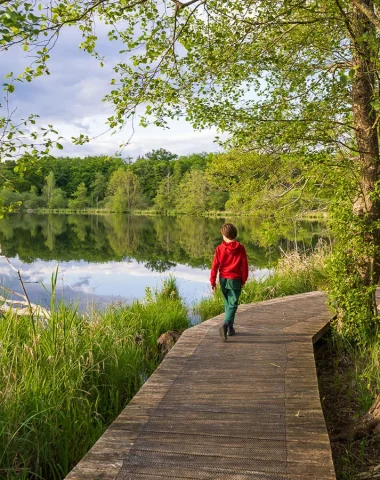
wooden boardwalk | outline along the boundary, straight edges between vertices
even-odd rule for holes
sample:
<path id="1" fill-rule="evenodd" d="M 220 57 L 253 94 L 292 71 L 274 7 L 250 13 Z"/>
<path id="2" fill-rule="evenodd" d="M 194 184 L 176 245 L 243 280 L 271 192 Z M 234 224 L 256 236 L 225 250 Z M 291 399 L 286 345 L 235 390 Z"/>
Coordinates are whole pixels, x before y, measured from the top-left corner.
<path id="1" fill-rule="evenodd" d="M 148 381 L 90 451 L 68 476 L 67 480 L 103 479 L 132 480 L 193 480 L 334 480 L 335 476 L 328 436 L 320 403 L 313 350 L 313 344 L 324 332 L 332 315 L 325 305 L 325 297 L 320 291 L 253 304 L 240 306 L 235 322 L 236 336 L 223 343 L 219 336 L 218 327 L 223 319 L 222 315 L 187 330 Z"/>

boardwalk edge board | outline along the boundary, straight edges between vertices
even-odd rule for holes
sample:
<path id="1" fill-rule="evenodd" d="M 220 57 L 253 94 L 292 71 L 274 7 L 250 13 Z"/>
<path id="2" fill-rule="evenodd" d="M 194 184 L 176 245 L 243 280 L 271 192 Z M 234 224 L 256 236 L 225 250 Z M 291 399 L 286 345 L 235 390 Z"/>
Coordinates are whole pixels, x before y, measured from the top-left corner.
<path id="1" fill-rule="evenodd" d="M 186 330 L 153 374 L 87 454 L 69 474 L 66 480 L 151 480 L 155 479 L 222 480 L 336 480 L 328 435 L 320 402 L 313 347 L 329 327 L 333 315 L 326 305 L 326 295 L 321 292 L 311 292 L 239 306 L 235 322 L 237 334 L 224 343 L 219 340 L 218 329 L 225 315 L 220 315 Z"/>

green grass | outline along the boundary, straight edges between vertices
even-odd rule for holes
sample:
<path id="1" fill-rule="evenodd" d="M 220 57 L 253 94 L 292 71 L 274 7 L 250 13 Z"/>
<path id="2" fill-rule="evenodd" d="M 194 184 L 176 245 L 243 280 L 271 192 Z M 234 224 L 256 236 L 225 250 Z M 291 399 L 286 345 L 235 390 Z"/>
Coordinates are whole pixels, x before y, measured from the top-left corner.
<path id="1" fill-rule="evenodd" d="M 187 312 L 179 297 L 173 280 L 169 280 L 160 292 L 147 291 L 147 297 L 144 303 L 135 302 L 131 307 L 110 306 L 104 313 L 93 311 L 85 315 L 78 313 L 75 307 L 60 303 L 47 323 L 37 322 L 34 329 L 30 318 L 7 313 L 0 321 L 0 477 L 10 479 L 40 478 L 45 479 L 62 479 L 83 456 L 138 390 L 146 378 L 153 372 L 160 360 L 157 348 L 157 337 L 169 330 L 185 330 L 188 326 Z"/>
<path id="2" fill-rule="evenodd" d="M 336 362 L 337 382 L 347 383 L 351 390 L 350 395 L 355 396 L 355 400 L 357 407 L 357 415 L 363 414 L 369 410 L 380 391 L 380 338 L 375 339 L 364 347 L 353 346 L 342 339 L 337 333 L 333 331 L 331 340 Z"/>

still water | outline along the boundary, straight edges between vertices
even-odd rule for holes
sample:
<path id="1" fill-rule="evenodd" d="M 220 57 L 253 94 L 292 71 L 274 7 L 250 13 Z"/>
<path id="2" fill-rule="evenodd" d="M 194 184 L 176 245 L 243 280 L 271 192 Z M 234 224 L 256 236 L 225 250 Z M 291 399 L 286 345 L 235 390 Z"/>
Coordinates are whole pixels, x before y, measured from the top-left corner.
<path id="1" fill-rule="evenodd" d="M 262 246 L 268 241 L 268 231 L 252 218 L 217 218 L 106 215 L 22 214 L 0 219 L 0 243 L 2 252 L 21 273 L 29 296 L 33 303 L 50 304 L 51 276 L 58 265 L 57 295 L 69 301 L 78 302 L 81 309 L 90 303 L 99 306 L 115 301 L 129 302 L 144 297 L 146 288 L 159 288 L 163 280 L 171 275 L 176 278 L 182 296 L 189 306 L 210 294 L 209 271 L 216 245 L 221 242 L 220 227 L 226 221 L 232 221 L 237 226 L 239 234 L 238 239 L 245 245 L 250 265 L 250 277 L 263 278 L 275 264 L 280 254 L 280 248 L 287 250 L 294 248 L 295 240 L 300 248 L 309 249 L 323 233 L 324 225 L 318 222 L 308 222 L 284 231 L 270 232 L 272 248 Z M 16 273 L 2 256 L 0 262 L 0 285 L 12 291 L 21 292 Z"/>

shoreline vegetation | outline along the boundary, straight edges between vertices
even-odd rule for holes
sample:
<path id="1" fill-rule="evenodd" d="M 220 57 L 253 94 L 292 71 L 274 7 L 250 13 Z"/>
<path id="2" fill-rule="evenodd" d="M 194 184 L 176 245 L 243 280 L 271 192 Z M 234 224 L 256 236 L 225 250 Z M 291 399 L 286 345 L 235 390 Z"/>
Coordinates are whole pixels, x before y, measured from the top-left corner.
<path id="1" fill-rule="evenodd" d="M 380 339 L 374 340 L 365 349 L 342 342 L 338 335 L 332 329 L 314 346 L 320 397 L 330 441 L 337 480 L 367 480 L 379 478 L 380 450 L 380 439 L 379 432 L 369 430 L 363 421 L 368 418 L 368 413 L 380 391 L 380 375 L 379 371 L 380 355 Z"/>
<path id="2" fill-rule="evenodd" d="M 0 477 L 10 479 L 62 479 L 86 453 L 121 411 L 159 364 L 161 356 L 156 340 L 167 331 L 184 331 L 189 325 L 186 308 L 179 296 L 174 280 L 170 279 L 163 283 L 162 290 L 155 292 L 147 289 L 144 302 L 136 302 L 129 306 L 110 306 L 103 312 L 92 310 L 83 315 L 78 312 L 75 306 L 61 302 L 55 306 L 53 289 L 49 321 L 33 321 L 29 316 L 19 317 L 11 312 L 5 313 L 0 324 L 0 393 Z"/>
<path id="3" fill-rule="evenodd" d="M 0 465 L 1 477 L 9 479 L 62 479 L 85 454 L 122 410 L 161 361 L 157 340 L 162 334 L 172 330 L 182 331 L 190 326 L 187 309 L 179 296 L 175 280 L 171 278 L 164 283 L 160 292 L 147 289 L 145 300 L 126 307 L 111 306 L 103 312 L 92 310 L 83 315 L 78 313 L 74 305 L 67 305 L 62 302 L 55 307 L 52 297 L 51 318 L 46 322 L 33 325 L 29 317 L 18 318 L 10 312 L 4 314 L 0 327 L 0 336 L 3 347 L 0 351 Z M 358 417 L 367 411 L 380 389 L 379 361 L 380 355 L 380 342 L 374 342 L 369 350 L 363 351 L 338 341 L 332 331 L 326 341 L 329 354 L 324 364 L 317 357 L 322 405 L 332 412 L 331 402 L 349 397 L 351 424 L 342 426 L 333 414 L 326 413 L 332 444 L 338 480 L 352 480 L 357 473 L 367 471 L 376 459 L 376 453 L 371 456 L 366 453 L 366 445 L 374 453 L 380 444 L 370 436 L 363 436 L 358 440 L 346 435 Z M 240 303 L 249 303 L 319 289 L 328 289 L 328 247 L 320 243 L 309 256 L 296 252 L 282 255 L 273 273 L 260 280 L 249 280 L 243 290 Z M 202 300 L 194 309 L 204 321 L 224 311 L 219 289 L 214 296 Z M 335 359 L 329 370 L 330 355 Z"/>
<path id="4" fill-rule="evenodd" d="M 55 214 L 98 215 L 109 215 L 118 213 L 106 208 L 85 208 L 81 209 L 63 208 L 37 208 L 35 209 L 21 209 L 17 210 L 17 213 L 40 214 Z M 152 208 L 150 209 L 136 209 L 123 212 L 123 214 L 137 216 L 187 216 L 189 215 L 179 210 L 161 210 Z M 255 211 L 238 212 L 230 210 L 212 210 L 208 211 L 200 212 L 195 216 L 214 217 L 222 218 L 227 217 L 248 217 L 257 218 Z M 316 211 L 303 212 L 300 217 L 303 220 L 325 220 L 328 216 L 327 210 L 314 210 Z"/>

